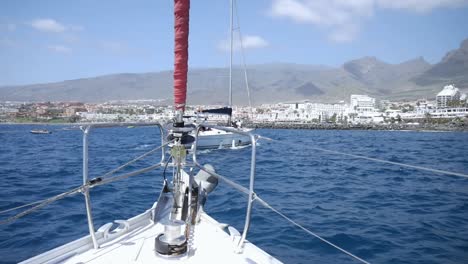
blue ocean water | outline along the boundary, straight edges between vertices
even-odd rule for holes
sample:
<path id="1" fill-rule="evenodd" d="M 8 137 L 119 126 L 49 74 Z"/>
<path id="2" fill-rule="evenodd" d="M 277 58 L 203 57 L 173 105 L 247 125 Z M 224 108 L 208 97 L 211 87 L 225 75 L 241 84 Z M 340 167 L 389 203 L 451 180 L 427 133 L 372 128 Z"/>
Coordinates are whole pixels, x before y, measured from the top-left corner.
<path id="1" fill-rule="evenodd" d="M 468 263 L 468 179 L 442 175 L 326 153 L 309 149 L 318 147 L 440 169 L 468 173 L 468 133 L 455 133 L 375 131 L 275 130 L 259 129 L 256 133 L 295 144 L 289 146 L 262 141 L 258 145 L 256 192 L 267 202 L 306 227 L 336 244 L 372 263 Z M 62 130 L 62 126 L 48 126 L 54 132 L 49 135 L 32 135 L 28 130 L 44 127 L 20 125 L 0 125 L 0 211 L 54 195 L 81 185 L 82 132 L 78 130 Z M 79 194 L 57 202 L 7 225 L 0 225 L 0 263 L 15 263 L 88 234 L 83 195 Z M 351 263 L 356 262 L 335 249 L 308 235 L 265 208 L 255 205 L 253 215 L 253 220 L 248 239 L 285 263 Z M 93 189 L 91 193 L 96 228 L 115 219 L 126 219 L 144 211 L 151 206 L 157 198 L 162 185 L 162 170 L 157 171 Z M 90 177 L 96 177 L 159 145 L 159 133 L 157 127 L 133 128 L 119 128 L 95 129 L 90 136 Z M 221 183 L 208 199 L 206 211 L 219 221 L 229 223 L 242 231 L 245 215 L 246 197 Z M 213 164 L 219 173 L 247 187 L 249 174 L 250 148 L 232 150 L 226 149 L 200 152 L 200 161 Z M 160 159 L 155 155 L 130 167 L 127 171 L 148 165 Z M 3 214 L 1 219 L 12 214 Z"/>

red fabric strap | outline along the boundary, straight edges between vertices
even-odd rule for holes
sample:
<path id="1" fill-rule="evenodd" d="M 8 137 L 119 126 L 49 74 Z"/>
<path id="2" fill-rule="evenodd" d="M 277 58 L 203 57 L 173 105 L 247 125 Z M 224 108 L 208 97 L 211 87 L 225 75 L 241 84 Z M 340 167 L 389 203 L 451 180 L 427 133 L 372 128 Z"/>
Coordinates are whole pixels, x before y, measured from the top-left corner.
<path id="1" fill-rule="evenodd" d="M 175 55 L 174 62 L 174 101 L 176 110 L 185 110 L 187 83 L 188 59 L 188 46 L 189 24 L 189 16 L 190 0 L 174 0 L 174 8 L 175 22 L 174 26 L 175 32 L 175 47 L 174 51 Z"/>

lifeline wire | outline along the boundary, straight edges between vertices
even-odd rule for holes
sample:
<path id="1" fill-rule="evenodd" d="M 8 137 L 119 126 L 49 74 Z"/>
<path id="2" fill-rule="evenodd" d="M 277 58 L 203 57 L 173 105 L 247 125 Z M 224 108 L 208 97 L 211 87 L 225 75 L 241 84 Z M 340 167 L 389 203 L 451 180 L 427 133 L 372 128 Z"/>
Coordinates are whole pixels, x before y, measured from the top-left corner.
<path id="1" fill-rule="evenodd" d="M 345 254 L 363 263 L 370 264 L 369 262 L 365 260 L 338 246 L 317 234 L 304 227 L 300 224 L 296 222 L 276 209 L 274 208 L 262 199 L 256 195 L 255 200 L 256 201 L 257 201 L 266 208 L 271 210 L 292 224 L 298 227 L 307 233 L 315 237 L 325 243 L 331 246 Z"/>
<path id="2" fill-rule="evenodd" d="M 0 221 L 0 225 L 8 223 L 17 220 L 17 219 L 35 211 L 53 202 L 67 197 L 77 193 L 81 191 L 83 187 L 84 186 L 79 186 L 81 187 L 78 187 L 68 191 L 41 201 L 41 203 L 30 208 L 22 212 L 8 218 Z"/>
<path id="3" fill-rule="evenodd" d="M 160 164 L 153 165 L 136 171 L 121 175 L 107 178 L 103 177 L 111 175 L 114 173 L 139 160 L 151 154 L 172 142 L 168 142 L 148 152 L 143 154 L 132 160 L 107 173 L 97 178 L 104 178 L 101 182 L 97 182 L 93 184 L 89 183 L 49 198 L 42 200 L 30 203 L 16 207 L 0 211 L 0 214 L 6 213 L 12 211 L 26 207 L 36 205 L 24 211 L 6 219 L 0 221 L 0 224 L 5 224 L 13 221 L 19 218 L 35 211 L 53 202 L 67 197 L 75 194 L 82 191 L 85 187 L 93 187 L 101 185 L 130 177 L 144 173 L 157 168 L 162 165 Z"/>
<path id="4" fill-rule="evenodd" d="M 419 170 L 427 171 L 435 173 L 448 175 L 461 177 L 468 178 L 468 174 L 461 173 L 457 172 L 453 172 L 436 169 L 413 165 L 397 162 L 390 161 L 381 159 L 375 158 L 359 155 L 351 154 L 338 151 L 331 150 L 315 147 L 307 147 L 314 150 L 315 150 L 346 156 L 355 158 L 362 159 L 383 163 L 395 165 L 403 167 L 411 168 Z M 258 136 L 259 139 L 264 139 L 266 140 L 288 145 L 295 145 L 303 147 L 303 145 L 292 143 L 288 143 L 273 139 L 268 137 Z"/>
<path id="5" fill-rule="evenodd" d="M 16 207 L 1 211 L 0 210 L 0 214 L 6 213 L 12 211 L 26 207 L 36 204 L 38 204 L 43 202 L 47 199 L 43 199 L 45 200 L 42 200 L 34 202 L 27 204 L 26 204 Z"/>
<path id="6" fill-rule="evenodd" d="M 2 211 L 0 211 L 0 214 L 4 213 L 35 204 L 39 204 L 24 211 L 6 219 L 0 221 L 0 225 L 8 223 L 35 211 L 53 202 L 73 195 L 84 190 L 84 188 L 90 188 L 123 179 L 141 174 L 152 170 L 157 168 L 161 166 L 159 162 L 158 164 L 154 165 L 132 172 L 125 174 L 104 179 L 100 182 L 92 183 L 94 184 L 88 183 L 73 189 L 55 196 L 48 198 L 44 200 L 13 208 Z"/>
<path id="7" fill-rule="evenodd" d="M 266 208 L 271 210 L 279 215 L 294 225 L 300 228 L 309 234 L 313 236 L 344 253 L 349 256 L 359 261 L 368 264 L 370 263 L 366 261 L 353 254 L 348 251 L 329 241 L 317 234 L 304 227 L 288 217 L 270 205 L 254 193 L 254 197 L 252 201 L 256 201 Z M 248 195 L 250 191 L 246 188 L 219 174 L 211 170 L 209 170 L 197 163 L 195 163 L 197 167 L 213 176 L 217 177 L 217 178 L 222 180 L 235 189 L 244 194 Z"/>
<path id="8" fill-rule="evenodd" d="M 120 170 L 132 164 L 137 161 L 138 161 L 155 152 L 165 146 L 173 142 L 174 141 L 169 141 L 164 144 L 149 151 L 143 154 L 124 164 L 116 168 L 101 176 L 103 178 L 104 178 L 111 175 Z"/>

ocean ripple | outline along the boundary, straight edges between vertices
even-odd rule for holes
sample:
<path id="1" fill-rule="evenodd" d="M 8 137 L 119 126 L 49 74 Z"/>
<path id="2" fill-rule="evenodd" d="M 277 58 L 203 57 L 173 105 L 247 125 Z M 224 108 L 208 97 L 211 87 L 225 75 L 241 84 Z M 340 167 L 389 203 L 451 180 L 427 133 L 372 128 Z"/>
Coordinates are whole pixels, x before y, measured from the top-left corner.
<path id="1" fill-rule="evenodd" d="M 468 263 L 468 180 L 460 178 L 375 163 L 313 150 L 308 147 L 316 147 L 452 171 L 468 173 L 468 133 L 451 132 L 447 133 L 374 131 L 263 130 L 255 131 L 264 136 L 282 140 L 294 144 L 289 146 L 260 140 L 257 159 L 256 193 L 271 205 L 314 232 L 372 263 Z M 81 185 L 81 131 L 63 130 L 58 125 L 52 135 L 33 135 L 27 132 L 35 126 L 0 125 L 0 190 L 0 210 L 43 199 Z M 77 195 L 50 205 L 13 223 L 0 226 L 0 263 L 15 263 L 88 234 L 83 196 Z M 356 263 L 351 258 L 304 232 L 258 204 L 255 204 L 248 239 L 285 263 Z M 153 204 L 161 190 L 162 171 L 154 171 L 141 176 L 92 189 L 91 194 L 96 228 L 115 219 L 125 219 L 142 212 Z M 160 144 L 156 127 L 129 129 L 121 128 L 95 129 L 90 138 L 90 176 L 97 177 Z M 242 231 L 244 225 L 246 198 L 221 182 L 207 200 L 206 211 L 220 222 L 227 223 Z M 225 149 L 200 151 L 199 161 L 212 164 L 218 172 L 247 187 L 249 182 L 250 147 L 233 150 Z M 133 168 L 140 168 L 160 159 L 157 153 L 146 161 L 139 162 Z"/>

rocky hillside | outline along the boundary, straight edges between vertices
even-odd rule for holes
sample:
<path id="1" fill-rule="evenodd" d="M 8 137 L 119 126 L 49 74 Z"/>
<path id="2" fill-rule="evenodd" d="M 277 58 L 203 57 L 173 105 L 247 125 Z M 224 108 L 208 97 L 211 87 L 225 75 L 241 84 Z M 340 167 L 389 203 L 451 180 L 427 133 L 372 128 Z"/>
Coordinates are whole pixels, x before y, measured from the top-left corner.
<path id="1" fill-rule="evenodd" d="M 431 98 L 446 84 L 454 83 L 461 88 L 468 88 L 468 39 L 461 44 L 459 49 L 450 52 L 438 63 L 433 66 L 420 57 L 397 64 L 390 64 L 373 57 L 366 57 L 350 61 L 337 68 L 313 65 L 286 64 L 282 63 L 255 65 L 249 67 L 248 72 L 253 103 L 256 104 L 309 99 L 313 101 L 330 102 L 348 99 L 350 94 L 363 93 L 383 99 L 400 99 Z M 172 99 L 172 71 L 136 74 L 117 74 L 84 79 L 71 80 L 55 83 L 0 87 L 0 100 L 35 101 L 68 101 L 101 102 L 111 100 L 152 99 L 167 99 L 170 103 Z M 188 98 L 190 104 L 226 104 L 228 96 L 228 68 L 207 68 L 205 69 L 189 69 Z M 235 67 L 233 75 L 234 103 L 238 105 L 248 105 L 243 69 Z"/>

